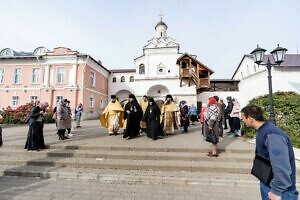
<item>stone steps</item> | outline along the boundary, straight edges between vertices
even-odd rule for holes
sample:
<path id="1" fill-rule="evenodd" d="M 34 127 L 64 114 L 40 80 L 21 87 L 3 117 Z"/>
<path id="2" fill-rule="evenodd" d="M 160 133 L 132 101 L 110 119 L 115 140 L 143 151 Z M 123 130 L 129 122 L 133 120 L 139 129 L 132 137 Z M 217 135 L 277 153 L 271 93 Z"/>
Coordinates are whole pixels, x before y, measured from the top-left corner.
<path id="1" fill-rule="evenodd" d="M 170 160 L 193 161 L 210 161 L 217 158 L 211 158 L 206 155 L 206 153 L 184 152 L 161 152 L 153 151 L 155 152 L 143 151 L 130 151 L 94 150 L 80 150 L 58 149 L 46 149 L 42 151 L 38 152 L 29 152 L 23 149 L 19 149 L 3 148 L 0 152 L 0 156 L 21 156 L 33 158 L 53 157 L 64 158 L 92 158 L 115 159 L 142 160 Z M 254 156 L 250 154 L 244 154 L 234 153 L 236 154 L 228 153 L 221 153 L 217 159 L 218 161 L 229 162 L 252 162 Z"/>
<path id="2" fill-rule="evenodd" d="M 217 179 L 215 173 L 207 172 L 187 172 L 181 171 L 175 172 L 158 171 L 126 170 L 100 169 L 74 168 L 65 168 L 33 166 L 20 166 L 2 165 L 0 168 L 0 175 L 3 176 L 35 177 L 55 179 L 81 180 L 84 181 L 111 182 L 143 182 L 159 184 L 179 184 L 202 185 L 217 185 L 222 186 L 245 187 L 258 187 L 258 181 L 252 176 L 248 174 L 240 174 L 238 179 L 236 179 L 236 174 L 226 173 L 219 174 Z"/>
<path id="3" fill-rule="evenodd" d="M 229 173 L 240 173 L 245 174 L 249 173 L 252 162 L 223 162 L 216 159 L 218 158 L 213 158 L 209 161 L 199 161 L 165 160 L 139 160 L 117 159 L 93 158 L 79 158 L 67 157 L 69 158 L 61 157 L 38 157 L 34 158 L 30 157 L 26 157 L 22 156 L 0 156 L 0 164 L 9 165 L 46 166 L 48 166 L 78 168 L 109 169 L 121 169 L 150 170 L 175 171 L 200 171 L 209 172 L 213 171 L 216 173 L 228 172 Z"/>
<path id="4" fill-rule="evenodd" d="M 141 152 L 139 151 L 146 152 L 183 152 L 206 153 L 212 149 L 204 148 L 185 148 L 163 147 L 146 147 L 124 146 L 93 146 L 89 145 L 85 146 L 86 145 L 61 145 L 57 144 L 59 145 L 46 145 L 46 149 L 52 149 L 79 150 L 93 150 L 114 151 L 132 151 Z M 218 148 L 219 153 L 220 152 L 233 153 L 246 154 L 250 154 L 254 155 L 255 150 L 239 149 L 230 149 Z M 23 149 L 25 145 L 6 145 L 5 148 L 19 149 Z"/>

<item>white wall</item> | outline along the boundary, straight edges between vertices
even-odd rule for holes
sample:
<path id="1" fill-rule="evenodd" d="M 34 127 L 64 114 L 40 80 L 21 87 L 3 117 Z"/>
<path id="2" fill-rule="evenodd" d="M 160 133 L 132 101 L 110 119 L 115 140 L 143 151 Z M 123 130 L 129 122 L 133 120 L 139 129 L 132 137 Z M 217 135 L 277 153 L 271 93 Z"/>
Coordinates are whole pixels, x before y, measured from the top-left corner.
<path id="1" fill-rule="evenodd" d="M 262 65 L 259 66 L 255 64 L 252 58 L 245 56 L 242 61 L 240 66 L 237 72 L 233 78 L 234 79 L 240 80 L 239 85 L 239 99 L 241 106 L 247 105 L 250 100 L 259 96 L 268 94 L 269 91 L 268 86 L 268 76 L 266 67 Z M 273 93 L 279 91 L 294 91 L 300 94 L 300 67 L 272 67 L 272 81 Z M 241 76 L 241 72 L 243 72 L 243 77 Z M 254 66 L 256 66 L 256 72 L 254 67 Z"/>
<path id="2" fill-rule="evenodd" d="M 204 92 L 200 94 L 198 94 L 198 101 L 202 101 L 200 102 L 205 103 L 207 104 L 208 102 L 208 98 L 214 96 L 218 96 L 221 100 L 222 98 L 225 104 L 226 104 L 227 101 L 226 100 L 227 97 L 230 96 L 233 98 L 236 98 L 240 103 L 240 93 L 237 91 L 217 91 L 213 92 Z"/>

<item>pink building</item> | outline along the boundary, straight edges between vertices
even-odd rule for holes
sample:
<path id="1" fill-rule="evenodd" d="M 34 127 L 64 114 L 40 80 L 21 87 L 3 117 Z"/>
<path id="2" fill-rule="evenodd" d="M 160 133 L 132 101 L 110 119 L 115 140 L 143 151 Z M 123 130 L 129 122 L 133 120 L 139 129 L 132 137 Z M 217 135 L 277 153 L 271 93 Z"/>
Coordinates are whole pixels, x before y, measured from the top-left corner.
<path id="1" fill-rule="evenodd" d="M 79 103 L 83 103 L 84 111 L 83 118 L 91 118 L 98 117 L 107 104 L 108 100 L 108 77 L 111 72 L 103 66 L 100 61 L 97 61 L 89 55 L 80 53 L 64 47 L 56 47 L 52 52 L 43 47 L 38 47 L 32 53 L 24 52 L 17 52 L 9 48 L 3 49 L 0 53 L 0 109 L 10 106 L 15 108 L 28 102 L 37 101 L 47 101 L 50 105 L 53 108 L 59 100 L 66 98 L 71 101 L 71 108 L 74 110 Z"/>

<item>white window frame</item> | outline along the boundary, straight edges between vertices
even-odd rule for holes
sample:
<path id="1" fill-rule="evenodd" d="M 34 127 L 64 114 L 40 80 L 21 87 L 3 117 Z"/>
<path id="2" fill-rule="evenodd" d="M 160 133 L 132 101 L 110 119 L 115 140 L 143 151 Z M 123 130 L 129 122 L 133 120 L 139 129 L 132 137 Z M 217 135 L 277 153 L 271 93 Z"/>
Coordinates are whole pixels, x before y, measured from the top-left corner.
<path id="1" fill-rule="evenodd" d="M 126 80 L 125 76 L 121 76 L 120 81 L 121 82 L 125 82 Z"/>
<path id="2" fill-rule="evenodd" d="M 91 71 L 90 76 L 90 83 L 92 87 L 95 87 L 96 85 L 96 76 L 95 72 Z"/>
<path id="3" fill-rule="evenodd" d="M 5 68 L 4 70 L 4 68 L 0 68 L 0 84 L 4 84 Z"/>
<path id="4" fill-rule="evenodd" d="M 12 96 L 11 103 L 11 104 L 13 107 L 18 106 L 19 102 L 19 96 Z"/>
<path id="5" fill-rule="evenodd" d="M 64 67 L 57 67 L 56 83 L 61 84 L 63 84 L 65 81 L 66 72 L 66 68 Z"/>
<path id="6" fill-rule="evenodd" d="M 56 96 L 56 106 L 62 99 L 63 101 L 63 96 Z"/>
<path id="7" fill-rule="evenodd" d="M 31 96 L 30 97 L 30 102 L 36 103 L 34 102 L 38 101 L 38 97 L 34 95 L 33 95 Z"/>
<path id="8" fill-rule="evenodd" d="M 144 64 L 140 64 L 139 67 L 139 74 L 142 74 L 140 75 L 145 74 L 145 65 Z"/>
<path id="9" fill-rule="evenodd" d="M 90 108 L 94 108 L 94 99 L 95 98 L 91 97 L 89 99 Z"/>
<path id="10" fill-rule="evenodd" d="M 134 76 L 130 76 L 129 78 L 129 82 L 134 82 L 135 78 L 134 80 Z"/>
<path id="11" fill-rule="evenodd" d="M 38 84 L 40 80 L 40 70 L 41 72 L 40 68 L 32 68 L 32 72 L 31 83 L 34 84 Z M 34 71 L 37 70 L 37 72 Z"/>
<path id="12" fill-rule="evenodd" d="M 157 74 L 165 74 L 166 72 L 166 68 L 161 62 L 157 67 Z M 162 72 L 159 71 L 162 70 Z"/>
<path id="13" fill-rule="evenodd" d="M 13 84 L 21 84 L 22 72 L 22 68 L 21 68 L 17 67 L 19 68 L 14 68 L 13 77 Z M 17 70 L 21 70 L 20 71 L 18 74 Z"/>

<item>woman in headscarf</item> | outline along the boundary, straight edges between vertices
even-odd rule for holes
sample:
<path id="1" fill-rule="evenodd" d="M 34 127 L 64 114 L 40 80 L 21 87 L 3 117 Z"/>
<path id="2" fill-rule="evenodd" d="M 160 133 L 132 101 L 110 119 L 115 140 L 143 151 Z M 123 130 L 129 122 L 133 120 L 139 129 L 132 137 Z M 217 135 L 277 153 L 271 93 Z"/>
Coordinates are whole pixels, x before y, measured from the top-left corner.
<path id="1" fill-rule="evenodd" d="M 232 101 L 233 105 L 232 112 L 231 110 L 230 116 L 232 119 L 232 131 L 236 137 L 240 137 L 241 136 L 240 125 L 240 112 L 241 110 L 239 102 L 238 103 L 237 99 L 233 99 Z"/>
<path id="2" fill-rule="evenodd" d="M 33 150 L 38 151 L 41 149 L 45 149 L 44 136 L 43 137 L 44 117 L 46 108 L 50 105 L 46 102 L 42 102 L 37 106 L 32 107 L 31 111 L 30 112 L 29 119 L 28 124 L 29 122 L 29 129 L 26 143 L 25 144 L 25 149 L 29 150 Z"/>
<path id="3" fill-rule="evenodd" d="M 179 108 L 180 106 L 180 123 L 183 128 L 184 128 L 183 132 L 186 133 L 188 132 L 189 120 L 189 113 L 188 115 L 189 111 L 187 104 L 186 106 L 186 101 L 184 100 L 183 99 L 180 103 Z"/>
<path id="4" fill-rule="evenodd" d="M 142 109 L 138 103 L 134 94 L 129 94 L 129 100 L 127 104 L 125 105 L 124 116 L 124 120 L 127 120 L 126 129 L 124 133 L 123 138 L 126 138 L 131 139 L 136 137 L 139 135 L 140 127 L 140 123 L 142 116 L 143 112 Z"/>
<path id="5" fill-rule="evenodd" d="M 143 118 L 146 123 L 146 129 L 147 137 L 152 138 L 152 140 L 156 140 L 159 136 L 164 136 L 162 128 L 160 124 L 160 109 L 152 97 L 148 98 L 148 107 L 147 107 Z"/>
<path id="6" fill-rule="evenodd" d="M 212 151 L 210 151 L 207 155 L 210 157 L 218 157 L 217 146 L 219 134 L 219 127 L 218 116 L 220 111 L 216 103 L 217 103 L 215 98 L 214 97 L 210 97 L 204 118 L 204 135 L 206 138 L 210 131 L 214 131 L 212 132 L 216 135 L 217 139 L 216 143 L 212 144 Z"/>
<path id="7" fill-rule="evenodd" d="M 67 101 L 68 100 L 64 99 L 57 105 L 57 112 L 56 110 L 57 116 L 57 133 L 59 137 L 59 141 L 60 140 L 68 139 L 69 138 L 65 136 L 65 132 L 68 127 L 69 123 L 69 117 L 70 119 L 69 112 L 66 106 Z"/>

